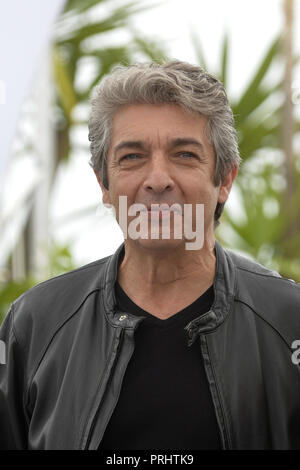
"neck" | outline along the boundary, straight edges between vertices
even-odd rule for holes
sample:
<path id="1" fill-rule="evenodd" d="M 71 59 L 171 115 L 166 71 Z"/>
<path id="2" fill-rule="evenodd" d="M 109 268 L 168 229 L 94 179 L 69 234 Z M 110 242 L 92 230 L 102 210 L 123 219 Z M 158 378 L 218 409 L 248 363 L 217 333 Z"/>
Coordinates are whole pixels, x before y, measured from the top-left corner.
<path id="1" fill-rule="evenodd" d="M 118 281 L 122 287 L 130 297 L 137 297 L 161 299 L 171 296 L 179 297 L 184 292 L 188 295 L 204 292 L 213 282 L 215 274 L 215 262 L 216 262 L 214 250 L 215 240 L 213 236 L 210 240 L 206 240 L 201 250 L 187 250 L 181 245 L 175 249 L 167 250 L 157 250 L 146 249 L 129 240 L 125 240 L 125 255 L 118 272 Z"/>

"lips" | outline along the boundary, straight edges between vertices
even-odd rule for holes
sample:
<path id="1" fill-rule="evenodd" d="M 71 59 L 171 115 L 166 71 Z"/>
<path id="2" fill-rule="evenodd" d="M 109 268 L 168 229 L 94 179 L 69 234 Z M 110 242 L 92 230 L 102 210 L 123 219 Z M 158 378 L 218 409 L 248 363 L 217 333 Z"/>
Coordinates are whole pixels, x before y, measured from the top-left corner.
<path id="1" fill-rule="evenodd" d="M 165 211 L 177 213 L 182 213 L 181 205 L 178 203 L 174 203 L 170 204 L 166 203 L 154 203 L 150 204 L 145 204 L 145 207 L 144 212 L 146 209 L 149 213 L 154 212 L 163 212 Z"/>

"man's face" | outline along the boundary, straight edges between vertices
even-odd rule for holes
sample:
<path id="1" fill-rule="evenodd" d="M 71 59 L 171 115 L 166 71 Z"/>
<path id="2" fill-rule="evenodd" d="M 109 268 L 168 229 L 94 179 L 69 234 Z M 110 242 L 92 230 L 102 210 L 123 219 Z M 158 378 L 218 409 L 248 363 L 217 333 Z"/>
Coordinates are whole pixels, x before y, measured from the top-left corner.
<path id="1" fill-rule="evenodd" d="M 204 204 L 204 237 L 213 233 L 214 221 L 214 214 L 217 202 L 225 202 L 228 196 L 235 173 L 230 174 L 225 182 L 216 187 L 213 182 L 215 158 L 213 146 L 209 142 L 206 135 L 206 118 L 197 114 L 190 114 L 177 105 L 169 104 L 160 105 L 140 104 L 121 106 L 114 116 L 107 165 L 109 186 L 108 190 L 104 188 L 98 176 L 97 177 L 102 189 L 104 203 L 113 205 L 116 211 L 117 220 L 120 221 L 119 204 L 119 196 L 127 196 L 127 207 L 135 203 L 141 203 L 150 208 L 152 204 L 160 204 L 165 203 L 169 206 L 175 203 L 180 204 L 183 210 L 187 203 L 193 207 L 192 219 L 196 217 L 195 204 Z M 173 248 L 185 242 L 184 237 L 180 239 L 175 239 L 172 232 L 169 240 L 162 239 L 161 234 L 158 239 L 151 239 L 149 227 L 149 237 L 145 239 L 140 238 L 131 242 L 137 243 L 146 248 L 156 249 Z M 162 218 L 155 219 L 158 224 L 162 225 Z M 171 211 L 170 216 L 171 223 L 175 215 Z M 134 217 L 127 217 L 129 222 Z M 196 226 L 193 219 L 193 228 Z"/>

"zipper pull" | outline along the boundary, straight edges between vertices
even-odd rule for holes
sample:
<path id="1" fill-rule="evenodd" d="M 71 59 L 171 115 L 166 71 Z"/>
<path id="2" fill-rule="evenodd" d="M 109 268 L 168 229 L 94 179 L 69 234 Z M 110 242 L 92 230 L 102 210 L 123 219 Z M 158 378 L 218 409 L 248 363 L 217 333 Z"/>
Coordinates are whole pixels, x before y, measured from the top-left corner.
<path id="1" fill-rule="evenodd" d="M 188 342 L 188 347 L 189 347 L 193 344 L 195 340 L 198 335 L 198 329 L 197 325 L 194 325 L 190 323 L 184 328 L 187 332 Z"/>

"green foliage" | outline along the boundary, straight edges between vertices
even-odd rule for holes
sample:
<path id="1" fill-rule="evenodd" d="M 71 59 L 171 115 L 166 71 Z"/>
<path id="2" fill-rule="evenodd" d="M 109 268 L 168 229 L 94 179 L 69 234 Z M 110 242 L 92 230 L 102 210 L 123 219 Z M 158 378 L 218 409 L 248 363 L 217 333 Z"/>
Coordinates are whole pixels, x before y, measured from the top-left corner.
<path id="1" fill-rule="evenodd" d="M 2 285 L 0 283 L 0 323 L 1 323 L 12 302 L 22 294 L 35 285 L 50 277 L 54 277 L 72 270 L 76 268 L 72 256 L 69 245 L 58 245 L 53 242 L 51 247 L 49 269 L 42 278 L 38 279 L 30 276 L 21 281 L 14 281 L 8 282 Z"/>
<path id="2" fill-rule="evenodd" d="M 12 302 L 18 297 L 36 284 L 35 279 L 28 278 L 23 281 L 17 282 L 10 282 L 5 284 L 2 288 L 0 286 L 0 323 L 1 323 Z"/>
<path id="3" fill-rule="evenodd" d="M 52 277 L 57 276 L 66 272 L 76 269 L 76 266 L 73 259 L 69 245 L 59 245 L 53 242 L 52 247 L 50 254 L 49 276 Z"/>
<path id="4" fill-rule="evenodd" d="M 234 107 L 234 113 L 236 117 L 236 124 L 238 127 L 250 116 L 252 112 L 256 111 L 261 104 L 277 89 L 277 87 L 265 85 L 264 88 L 263 80 L 270 69 L 270 67 L 278 56 L 280 50 L 279 48 L 280 40 L 277 38 L 271 45 L 258 68 L 255 72 L 253 77 L 246 89 Z"/>

